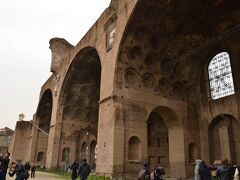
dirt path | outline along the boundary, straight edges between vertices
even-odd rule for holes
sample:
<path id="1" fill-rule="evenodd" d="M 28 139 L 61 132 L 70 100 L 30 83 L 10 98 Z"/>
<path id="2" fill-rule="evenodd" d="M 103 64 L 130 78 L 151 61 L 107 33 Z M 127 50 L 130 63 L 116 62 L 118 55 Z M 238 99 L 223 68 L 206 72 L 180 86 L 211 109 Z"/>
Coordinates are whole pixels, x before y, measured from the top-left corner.
<path id="1" fill-rule="evenodd" d="M 53 174 L 40 172 L 36 172 L 35 178 L 33 179 L 29 178 L 28 180 L 63 180 L 64 178 L 60 176 Z M 11 178 L 12 177 L 7 176 L 7 180 L 15 180 L 15 176 Z"/>

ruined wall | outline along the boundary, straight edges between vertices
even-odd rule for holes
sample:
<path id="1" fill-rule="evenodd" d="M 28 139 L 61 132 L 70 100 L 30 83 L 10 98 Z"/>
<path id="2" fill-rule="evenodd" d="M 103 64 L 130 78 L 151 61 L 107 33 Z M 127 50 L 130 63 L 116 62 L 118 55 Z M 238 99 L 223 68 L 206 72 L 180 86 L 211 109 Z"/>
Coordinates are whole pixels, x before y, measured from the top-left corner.
<path id="1" fill-rule="evenodd" d="M 12 147 L 11 157 L 11 161 L 18 162 L 22 162 L 24 163 L 30 160 L 29 154 L 30 144 L 30 138 L 32 129 L 32 125 L 30 122 L 24 121 L 18 121 L 16 125 L 15 131 L 13 136 Z"/>
<path id="2" fill-rule="evenodd" d="M 39 104 L 44 93 L 49 88 L 52 93 L 52 109 L 46 113 L 51 122 L 44 121 L 49 129 L 49 138 L 45 146 L 46 158 L 46 164 L 48 168 L 60 168 L 76 159 L 83 159 L 82 146 L 85 142 L 89 146 L 93 140 L 97 140 L 97 172 L 104 175 L 125 176 L 135 176 L 142 161 L 149 160 L 148 118 L 151 113 L 157 111 L 166 124 L 165 132 L 168 132 L 169 164 L 168 175 L 174 177 L 188 177 L 193 175 L 193 168 L 192 164 L 196 158 L 201 158 L 209 162 L 210 158 L 209 150 L 208 129 L 212 119 L 222 113 L 231 115 L 239 119 L 238 93 L 232 96 L 213 101 L 209 100 L 209 90 L 206 69 L 209 60 L 219 52 L 226 51 L 230 54 L 236 91 L 239 89 L 238 72 L 239 63 L 237 59 L 239 55 L 238 33 L 216 41 L 210 41 L 239 24 L 239 2 L 235 0 L 225 1 L 179 1 L 131 0 L 121 1 L 115 0 L 75 47 L 62 38 L 53 38 L 50 42 L 50 48 L 52 52 L 52 63 L 51 70 L 53 74 L 41 89 Z M 63 160 L 63 148 L 69 148 L 69 158 Z M 129 146 L 142 151 L 136 151 L 137 156 L 133 155 L 135 151 L 130 151 Z M 46 112 L 43 107 L 39 112 Z M 40 149 L 41 143 L 35 148 Z M 42 137 L 40 132 L 37 137 Z"/>

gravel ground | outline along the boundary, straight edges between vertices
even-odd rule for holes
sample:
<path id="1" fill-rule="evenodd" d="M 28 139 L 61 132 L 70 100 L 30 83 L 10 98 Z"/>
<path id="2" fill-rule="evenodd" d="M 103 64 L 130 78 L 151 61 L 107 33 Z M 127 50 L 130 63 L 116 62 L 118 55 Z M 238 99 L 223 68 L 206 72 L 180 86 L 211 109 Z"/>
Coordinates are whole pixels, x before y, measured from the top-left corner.
<path id="1" fill-rule="evenodd" d="M 33 179 L 29 178 L 28 180 L 60 180 L 58 179 L 62 180 L 64 179 L 63 177 L 53 174 L 48 173 L 40 172 L 37 171 L 35 175 L 35 178 Z M 11 178 L 12 177 L 7 176 L 7 180 L 15 180 L 15 176 Z"/>

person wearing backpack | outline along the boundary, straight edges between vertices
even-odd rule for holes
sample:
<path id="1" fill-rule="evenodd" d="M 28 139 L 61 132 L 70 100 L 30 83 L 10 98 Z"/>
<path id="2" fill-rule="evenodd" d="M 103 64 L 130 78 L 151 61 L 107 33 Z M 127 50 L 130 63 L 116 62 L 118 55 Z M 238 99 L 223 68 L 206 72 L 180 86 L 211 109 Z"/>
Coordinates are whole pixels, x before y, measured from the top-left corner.
<path id="1" fill-rule="evenodd" d="M 163 168 L 164 167 L 158 166 L 155 173 L 154 178 L 154 180 L 163 180 L 163 175 L 165 175 L 165 172 Z"/>
<path id="2" fill-rule="evenodd" d="M 163 175 L 165 175 L 165 171 L 164 171 L 163 167 L 162 167 L 158 165 L 157 165 L 154 170 L 151 174 L 151 180 L 163 180 Z"/>
<path id="3" fill-rule="evenodd" d="M 138 179 L 139 180 L 150 180 L 150 172 L 148 163 L 144 163 L 143 166 L 139 172 Z"/>
<path id="4" fill-rule="evenodd" d="M 79 166 L 79 162 L 78 164 L 77 159 L 71 166 L 70 168 L 72 172 L 71 176 L 72 180 L 76 180 L 78 176 L 78 173 L 77 173 Z"/>
<path id="5" fill-rule="evenodd" d="M 84 160 L 83 158 L 82 163 L 79 168 L 78 172 L 78 176 L 79 175 L 81 180 L 86 180 L 88 176 L 91 172 L 90 166 L 87 164 L 87 160 L 85 158 Z"/>

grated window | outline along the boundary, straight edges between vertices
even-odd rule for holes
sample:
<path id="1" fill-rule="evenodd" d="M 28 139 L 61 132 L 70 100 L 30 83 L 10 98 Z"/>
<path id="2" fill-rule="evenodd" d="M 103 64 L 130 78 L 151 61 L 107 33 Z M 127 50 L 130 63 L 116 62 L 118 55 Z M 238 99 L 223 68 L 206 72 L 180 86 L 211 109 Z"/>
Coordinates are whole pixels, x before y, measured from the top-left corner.
<path id="1" fill-rule="evenodd" d="M 223 52 L 218 54 L 211 60 L 211 61 L 208 67 L 209 78 L 211 94 L 211 98 L 214 100 L 231 95 L 235 94 L 235 92 L 233 80 L 231 67 L 229 54 L 227 52 Z"/>

